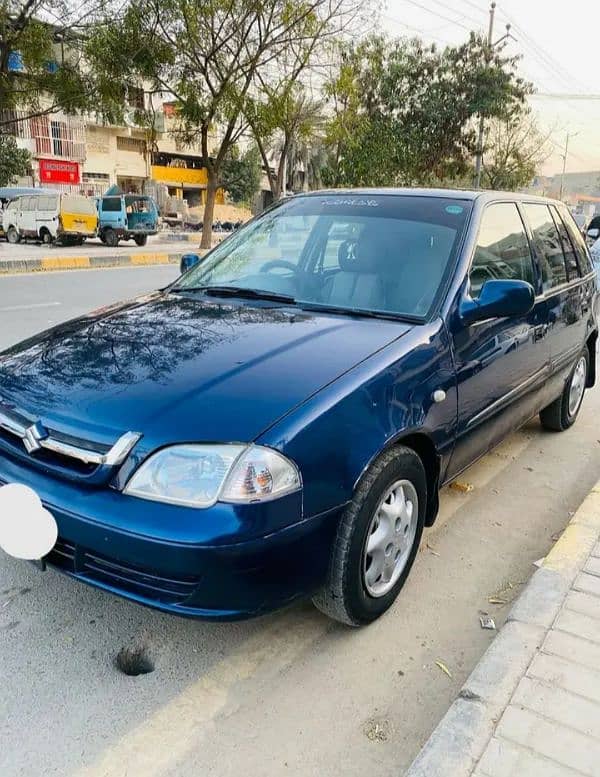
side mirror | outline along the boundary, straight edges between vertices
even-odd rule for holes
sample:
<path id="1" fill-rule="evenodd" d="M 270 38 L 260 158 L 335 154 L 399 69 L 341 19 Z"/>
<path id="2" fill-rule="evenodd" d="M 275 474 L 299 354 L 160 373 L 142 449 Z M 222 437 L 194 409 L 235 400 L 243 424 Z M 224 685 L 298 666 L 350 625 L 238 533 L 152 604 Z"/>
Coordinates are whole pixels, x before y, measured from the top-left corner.
<path id="1" fill-rule="evenodd" d="M 191 254 L 184 254 L 181 259 L 180 266 L 180 270 L 181 274 L 182 274 L 193 267 L 199 264 L 202 258 L 197 254 L 189 253 Z"/>
<path id="2" fill-rule="evenodd" d="M 595 240 L 600 236 L 600 229 L 594 228 L 593 229 L 589 229 L 587 232 L 587 236 Z"/>
<path id="3" fill-rule="evenodd" d="M 532 310 L 535 299 L 534 288 L 528 282 L 517 280 L 488 280 L 483 285 L 478 299 L 464 299 L 460 306 L 459 314 L 462 321 L 468 325 L 478 321 L 494 318 L 504 318 L 522 316 L 527 314 Z"/>

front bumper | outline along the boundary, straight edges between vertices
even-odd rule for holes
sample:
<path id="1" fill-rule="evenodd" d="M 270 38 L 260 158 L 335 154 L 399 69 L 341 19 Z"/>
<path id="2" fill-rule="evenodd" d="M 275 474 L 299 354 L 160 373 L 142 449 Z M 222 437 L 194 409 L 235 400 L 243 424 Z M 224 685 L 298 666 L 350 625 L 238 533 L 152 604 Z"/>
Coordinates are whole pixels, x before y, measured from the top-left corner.
<path id="1" fill-rule="evenodd" d="M 0 454 L 0 483 L 20 482 L 33 488 L 56 519 L 59 529 L 59 540 L 44 562 L 78 580 L 148 606 L 185 616 L 221 620 L 242 619 L 273 610 L 314 592 L 324 581 L 339 514 L 338 510 L 302 519 L 300 492 L 264 505 L 240 506 L 218 504 L 206 510 L 193 511 L 193 519 L 197 524 L 197 538 L 193 537 L 193 524 L 184 522 L 190 511 L 128 497 L 107 488 L 93 489 L 57 480 Z M 285 511 L 285 519 L 277 515 L 280 528 L 269 532 L 275 512 Z M 173 524 L 179 510 L 182 525 Z M 141 532 L 144 513 L 147 533 Z M 223 527 L 231 532 L 226 538 L 223 534 Z"/>

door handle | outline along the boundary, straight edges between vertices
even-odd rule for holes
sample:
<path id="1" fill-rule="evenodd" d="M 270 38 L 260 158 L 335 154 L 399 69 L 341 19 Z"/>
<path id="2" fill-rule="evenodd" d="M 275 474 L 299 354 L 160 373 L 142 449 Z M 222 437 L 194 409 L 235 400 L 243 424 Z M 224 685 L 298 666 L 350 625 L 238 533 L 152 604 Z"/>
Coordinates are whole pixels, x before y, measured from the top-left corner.
<path id="1" fill-rule="evenodd" d="M 546 336 L 548 329 L 548 324 L 542 324 L 534 327 L 534 342 L 541 340 Z"/>

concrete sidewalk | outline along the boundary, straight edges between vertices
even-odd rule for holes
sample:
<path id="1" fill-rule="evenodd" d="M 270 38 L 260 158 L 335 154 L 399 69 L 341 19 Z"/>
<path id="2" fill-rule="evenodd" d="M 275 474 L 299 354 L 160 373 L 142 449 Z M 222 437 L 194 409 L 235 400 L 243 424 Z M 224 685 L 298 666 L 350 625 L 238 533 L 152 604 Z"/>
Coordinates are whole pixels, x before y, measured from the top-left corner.
<path id="1" fill-rule="evenodd" d="M 511 610 L 508 620 L 465 684 L 459 695 L 408 771 L 406 777 L 564 777 L 580 775 L 599 777 L 600 769 L 600 489 L 599 483 L 589 495 Z"/>

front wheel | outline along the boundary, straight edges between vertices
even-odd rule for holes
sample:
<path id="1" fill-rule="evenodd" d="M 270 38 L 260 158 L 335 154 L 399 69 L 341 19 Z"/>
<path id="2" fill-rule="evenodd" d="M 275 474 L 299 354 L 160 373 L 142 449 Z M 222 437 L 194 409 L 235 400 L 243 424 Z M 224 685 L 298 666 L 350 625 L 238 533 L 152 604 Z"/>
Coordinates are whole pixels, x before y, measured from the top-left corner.
<path id="1" fill-rule="evenodd" d="M 584 346 L 568 379 L 565 384 L 562 394 L 551 404 L 542 410 L 540 414 L 540 419 L 543 427 L 553 431 L 564 431 L 573 425 L 579 413 L 587 384 L 590 358 L 588 348 Z"/>
<path id="2" fill-rule="evenodd" d="M 423 464 L 415 452 L 402 445 L 383 454 L 364 475 L 351 502 L 342 515 L 332 553 L 327 581 L 324 587 L 313 599 L 314 604 L 325 614 L 343 623 L 356 626 L 368 624 L 378 618 L 393 604 L 406 580 L 415 558 L 423 531 L 427 500 L 427 482 Z"/>
<path id="3" fill-rule="evenodd" d="M 11 244 L 16 244 L 20 241 L 20 237 L 18 232 L 15 227 L 12 226 L 8 228 L 6 235 L 7 241 Z"/>

